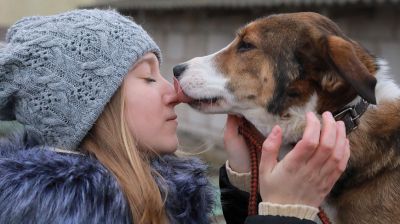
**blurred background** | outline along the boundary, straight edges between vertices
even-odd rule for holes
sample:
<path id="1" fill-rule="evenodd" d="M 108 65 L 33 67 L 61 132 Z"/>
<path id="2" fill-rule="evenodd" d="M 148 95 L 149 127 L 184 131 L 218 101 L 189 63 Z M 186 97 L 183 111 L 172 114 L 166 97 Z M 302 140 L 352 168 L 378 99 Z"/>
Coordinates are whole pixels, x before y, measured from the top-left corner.
<path id="1" fill-rule="evenodd" d="M 226 46 L 234 37 L 237 29 L 256 18 L 276 13 L 306 11 L 314 11 L 327 16 L 337 23 L 349 37 L 359 42 L 378 57 L 386 59 L 390 64 L 392 77 L 400 83 L 400 0 L 0 0 L 0 42 L 4 41 L 7 28 L 21 17 L 35 15 L 48 15 L 76 8 L 114 8 L 123 14 L 132 16 L 136 22 L 142 25 L 157 42 L 163 53 L 163 63 L 160 69 L 167 79 L 172 80 L 172 66 L 197 56 L 201 56 L 212 53 Z M 177 110 L 179 118 L 179 134 L 182 150 L 190 153 L 197 154 L 210 163 L 210 177 L 217 187 L 218 170 L 225 160 L 225 155 L 222 148 L 223 127 L 226 119 L 225 115 L 204 115 L 197 112 L 185 105 L 178 105 Z M 0 122 L 0 135 L 4 134 L 15 127 L 15 123 Z M 224 223 L 219 206 L 214 211 L 216 223 Z"/>

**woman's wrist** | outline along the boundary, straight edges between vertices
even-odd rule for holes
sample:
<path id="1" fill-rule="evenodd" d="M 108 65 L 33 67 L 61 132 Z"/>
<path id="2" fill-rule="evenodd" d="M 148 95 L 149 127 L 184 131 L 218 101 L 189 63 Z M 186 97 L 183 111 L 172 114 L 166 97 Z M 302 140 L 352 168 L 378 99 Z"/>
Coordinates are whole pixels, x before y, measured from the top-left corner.
<path id="1" fill-rule="evenodd" d="M 247 162 L 240 161 L 244 158 L 228 158 L 228 159 L 230 166 L 231 169 L 238 173 L 246 173 L 250 172 L 250 164 L 251 163 Z"/>
<path id="2" fill-rule="evenodd" d="M 227 159 L 225 166 L 227 173 L 228 178 L 230 183 L 237 188 L 243 191 L 250 192 L 251 172 L 241 173 L 234 170 L 230 167 L 229 159 L 228 161 Z"/>
<path id="3" fill-rule="evenodd" d="M 318 208 L 312 207 L 312 206 L 296 204 L 279 204 L 268 202 L 263 202 L 259 203 L 259 215 L 283 216 L 290 217 L 295 217 L 300 219 L 304 219 L 313 220 L 316 218 L 318 212 L 319 212 Z"/>

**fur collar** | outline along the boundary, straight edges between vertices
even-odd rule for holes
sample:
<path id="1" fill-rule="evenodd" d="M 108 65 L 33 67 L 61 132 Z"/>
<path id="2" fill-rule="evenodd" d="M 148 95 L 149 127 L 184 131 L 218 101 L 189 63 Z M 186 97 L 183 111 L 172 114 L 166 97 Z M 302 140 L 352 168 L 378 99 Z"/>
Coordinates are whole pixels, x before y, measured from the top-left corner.
<path id="1" fill-rule="evenodd" d="M 209 223 L 209 218 L 206 214 L 212 210 L 213 204 L 213 190 L 205 174 L 206 165 L 197 159 L 191 158 L 181 158 L 174 156 L 164 156 L 161 158 L 157 159 L 152 162 L 152 167 L 164 178 L 156 177 L 156 181 L 159 186 L 165 186 L 168 188 L 160 188 L 163 195 L 167 194 L 166 206 L 171 223 Z M 190 217 L 191 221 L 189 222 L 185 221 Z M 165 190 L 168 189 L 168 194 Z"/>
<path id="2" fill-rule="evenodd" d="M 26 135 L 16 134 L 11 137 L 0 141 L 0 223 L 130 223 L 131 217 L 128 205 L 114 177 L 95 159 L 88 156 L 53 152 L 46 147 L 28 147 L 23 138 Z M 214 192 L 206 176 L 206 167 L 200 160 L 191 158 L 179 158 L 173 155 L 167 155 L 152 161 L 152 166 L 161 176 L 154 175 L 163 195 L 167 195 L 166 206 L 167 213 L 171 223 L 210 223 L 209 216 L 213 206 Z"/>

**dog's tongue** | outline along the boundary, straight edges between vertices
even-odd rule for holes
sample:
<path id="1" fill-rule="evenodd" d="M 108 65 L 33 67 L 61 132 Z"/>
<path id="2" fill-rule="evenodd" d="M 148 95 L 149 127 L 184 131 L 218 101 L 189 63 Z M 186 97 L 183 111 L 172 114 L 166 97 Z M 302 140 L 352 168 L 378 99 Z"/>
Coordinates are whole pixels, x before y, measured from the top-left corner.
<path id="1" fill-rule="evenodd" d="M 188 96 L 184 93 L 178 80 L 174 77 L 173 79 L 175 91 L 176 92 L 178 96 L 178 100 L 183 103 L 188 103 L 192 101 L 193 99 Z"/>

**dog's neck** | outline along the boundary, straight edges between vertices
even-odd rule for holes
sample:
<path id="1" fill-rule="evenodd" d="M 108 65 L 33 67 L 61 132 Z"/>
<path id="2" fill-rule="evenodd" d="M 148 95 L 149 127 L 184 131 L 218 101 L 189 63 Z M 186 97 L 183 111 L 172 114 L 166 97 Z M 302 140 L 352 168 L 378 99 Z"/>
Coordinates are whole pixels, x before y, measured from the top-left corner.
<path id="1" fill-rule="evenodd" d="M 356 187 L 374 177 L 383 171 L 393 169 L 400 166 L 400 141 L 398 140 L 400 136 L 400 123 L 399 119 L 400 103 L 400 87 L 392 80 L 388 74 L 388 68 L 385 61 L 379 61 L 379 69 L 376 75 L 377 83 L 375 90 L 377 102 L 377 105 L 370 105 L 364 116 L 360 118 L 360 127 L 352 133 L 348 135 L 351 145 L 351 157 L 346 171 L 342 177 L 337 183 L 332 191 L 331 197 L 338 197 L 344 189 Z"/>
<path id="2" fill-rule="evenodd" d="M 272 114 L 268 112 L 263 108 L 259 108 L 246 110 L 240 112 L 248 120 L 253 124 L 254 124 L 259 131 L 266 136 L 267 136 L 275 125 L 279 125 L 283 131 L 283 144 L 290 144 L 299 140 L 305 127 L 305 114 L 310 111 L 314 112 L 318 116 L 319 116 L 316 111 L 317 103 L 317 95 L 315 94 L 310 97 L 310 99 L 305 105 L 297 107 L 291 107 L 288 112 L 291 116 L 287 118 L 282 118 L 281 116 Z"/>

